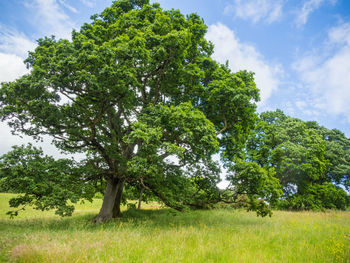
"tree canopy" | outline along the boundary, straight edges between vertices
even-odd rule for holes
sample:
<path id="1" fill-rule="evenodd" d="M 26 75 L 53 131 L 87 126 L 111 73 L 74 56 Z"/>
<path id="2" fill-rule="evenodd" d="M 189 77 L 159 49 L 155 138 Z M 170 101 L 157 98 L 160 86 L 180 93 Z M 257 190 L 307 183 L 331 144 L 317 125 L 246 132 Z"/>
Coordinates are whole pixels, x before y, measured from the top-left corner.
<path id="1" fill-rule="evenodd" d="M 348 160 L 350 141 L 340 131 L 328 129 L 320 126 L 315 122 L 304 122 L 298 119 L 287 116 L 280 110 L 262 113 L 258 124 L 248 140 L 245 153 L 244 158 L 257 164 L 262 168 L 267 169 L 274 169 L 279 180 L 283 188 L 283 199 L 279 201 L 280 208 L 304 209 L 317 209 L 332 208 L 345 209 L 347 205 L 348 199 L 346 192 L 340 188 L 340 184 L 349 191 L 349 164 Z"/>
<path id="2" fill-rule="evenodd" d="M 218 163 L 213 160 L 213 154 L 220 153 L 223 161 L 229 165 L 241 150 L 254 126 L 257 119 L 255 111 L 259 95 L 251 72 L 241 71 L 234 73 L 225 65 L 220 64 L 212 59 L 213 45 L 204 38 L 207 28 L 202 19 L 196 13 L 184 16 L 177 10 L 164 10 L 157 4 L 149 4 L 149 0 L 117 0 L 100 14 L 91 17 L 92 21 L 83 25 L 79 31 L 73 31 L 71 40 L 46 37 L 38 40 L 38 45 L 25 61 L 30 73 L 12 82 L 2 84 L 0 91 L 1 119 L 8 122 L 14 133 L 25 134 L 38 139 L 45 135 L 51 136 L 56 147 L 65 153 L 84 153 L 86 157 L 77 167 L 86 169 L 81 174 L 69 173 L 85 182 L 101 182 L 98 186 L 105 186 L 103 205 L 95 221 L 102 222 L 120 214 L 120 205 L 124 185 L 142 186 L 168 206 L 181 210 L 188 206 L 201 207 L 224 197 L 215 184 L 220 180 Z M 266 202 L 254 203 L 259 197 L 276 197 L 278 185 L 268 173 L 260 172 L 258 176 L 241 172 L 242 180 L 235 180 L 235 190 L 229 198 L 232 202 L 238 193 L 250 195 L 253 209 L 267 208 Z M 8 179 L 16 169 L 16 165 L 8 166 L 4 165 L 2 176 Z M 61 183 L 61 188 L 70 188 L 70 183 Z M 242 181 L 247 185 L 237 192 Z M 40 175 L 47 177 L 45 168 Z M 43 162 L 51 163 L 44 156 Z M 54 176 L 63 179 L 59 174 Z"/>

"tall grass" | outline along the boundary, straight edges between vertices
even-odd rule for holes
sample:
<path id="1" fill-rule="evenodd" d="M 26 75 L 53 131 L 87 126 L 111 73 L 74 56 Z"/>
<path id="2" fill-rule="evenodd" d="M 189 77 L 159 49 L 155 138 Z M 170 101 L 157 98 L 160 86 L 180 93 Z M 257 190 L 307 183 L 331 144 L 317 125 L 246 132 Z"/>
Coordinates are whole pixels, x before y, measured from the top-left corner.
<path id="1" fill-rule="evenodd" d="M 299 262 L 350 262 L 350 212 L 329 212 L 325 213 L 305 212 L 296 213 L 276 211 L 271 218 L 259 218 L 253 213 L 248 213 L 244 211 L 224 210 L 194 211 L 183 213 L 178 213 L 170 209 L 136 210 L 129 210 L 124 212 L 123 218 L 114 220 L 104 225 L 95 225 L 90 222 L 98 210 L 101 201 L 97 200 L 92 204 L 78 205 L 76 214 L 69 218 L 60 218 L 49 212 L 42 213 L 31 210 L 26 211 L 18 218 L 12 220 L 4 218 L 3 214 L 7 211 L 8 207 L 4 200 L 9 198 L 9 194 L 0 194 L 0 259 L 4 262 L 163 262 Z"/>

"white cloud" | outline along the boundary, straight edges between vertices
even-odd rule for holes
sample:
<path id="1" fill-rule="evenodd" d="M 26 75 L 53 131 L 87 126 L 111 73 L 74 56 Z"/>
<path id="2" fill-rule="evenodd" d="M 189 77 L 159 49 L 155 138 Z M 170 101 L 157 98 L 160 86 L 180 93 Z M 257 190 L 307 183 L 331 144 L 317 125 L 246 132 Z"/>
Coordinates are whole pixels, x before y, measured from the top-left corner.
<path id="1" fill-rule="evenodd" d="M 74 13 L 78 13 L 78 10 L 72 6 L 68 4 L 65 0 L 59 0 L 59 3 L 67 9 Z"/>
<path id="2" fill-rule="evenodd" d="M 3 82 L 13 81 L 14 80 L 20 76 L 25 74 L 29 72 L 28 71 L 23 62 L 22 58 L 13 54 L 10 54 L 0 53 L 0 83 Z"/>
<path id="3" fill-rule="evenodd" d="M 35 43 L 31 42 L 24 34 L 19 33 L 15 30 L 11 30 L 5 27 L 0 25 L 1 32 L 0 35 L 0 83 L 12 81 L 25 74 L 28 73 L 28 70 L 22 60 L 27 56 L 27 51 L 35 49 Z M 10 150 L 12 145 L 21 144 L 29 141 L 23 139 L 16 136 L 11 135 L 11 131 L 9 127 L 4 123 L 0 123 L 0 156 Z"/>
<path id="4" fill-rule="evenodd" d="M 28 71 L 25 66 L 22 58 L 14 54 L 6 54 L 0 52 L 0 86 L 2 82 L 12 81 L 20 76 L 27 73 Z M 29 141 L 23 139 L 16 136 L 11 135 L 11 131 L 9 127 L 4 123 L 0 122 L 0 155 L 1 155 L 11 150 L 11 146 L 17 144 L 21 144 Z"/>
<path id="5" fill-rule="evenodd" d="M 71 39 L 71 33 L 72 29 L 76 27 L 72 20 L 70 18 L 64 11 L 56 0 L 35 0 L 32 2 L 27 2 L 27 7 L 33 10 L 34 14 L 33 15 L 34 24 L 35 23 L 42 33 L 48 36 L 54 35 L 58 38 L 62 38 Z M 67 8 L 67 5 L 64 6 Z"/>
<path id="6" fill-rule="evenodd" d="M 83 4 L 91 8 L 95 6 L 96 5 L 96 1 L 90 0 L 80 0 Z"/>
<path id="7" fill-rule="evenodd" d="M 10 127 L 4 122 L 0 122 L 0 136 L 3 140 L 0 140 L 0 156 L 10 151 L 14 145 L 21 145 L 31 143 L 36 147 L 41 147 L 44 153 L 48 155 L 52 156 L 56 158 L 74 158 L 77 160 L 82 160 L 85 156 L 82 154 L 62 154 L 52 143 L 52 141 L 49 136 L 44 136 L 43 141 L 35 141 L 30 137 L 25 135 L 19 136 L 12 135 Z"/>
<path id="8" fill-rule="evenodd" d="M 304 90 L 303 94 L 297 94 L 299 95 L 291 105 L 292 109 L 293 108 L 293 112 L 292 113 L 288 111 L 287 111 L 289 115 L 295 116 L 297 114 L 294 110 L 296 110 L 300 113 L 302 113 L 302 116 L 307 117 L 313 120 L 318 121 L 321 116 L 322 115 L 320 109 L 315 108 L 315 105 L 319 105 L 320 102 L 318 98 L 314 98 L 313 96 L 308 93 L 308 90 Z M 303 85 L 299 87 L 302 91 Z"/>
<path id="9" fill-rule="evenodd" d="M 266 22 L 271 23 L 276 21 L 280 19 L 282 15 L 282 10 L 283 4 L 282 0 L 234 0 L 234 3 L 226 6 L 224 12 L 227 14 L 233 12 L 236 17 L 247 20 L 250 20 L 256 23 L 261 20 L 265 20 Z"/>
<path id="10" fill-rule="evenodd" d="M 27 56 L 29 50 L 34 50 L 36 44 L 30 40 L 22 33 L 15 31 L 17 30 L 7 28 L 1 25 L 0 26 L 0 83 L 3 82 L 12 81 L 24 74 L 28 73 L 27 69 L 23 62 L 23 61 Z"/>
<path id="11" fill-rule="evenodd" d="M 314 105 L 315 108 L 333 115 L 342 115 L 350 123 L 350 66 L 350 23 L 346 23 L 330 30 L 328 34 L 328 41 L 324 43 L 323 48 L 318 50 L 313 54 L 304 57 L 294 63 L 294 68 L 300 75 L 305 87 L 309 89 L 314 98 L 317 99 Z M 329 54 L 332 47 L 333 47 L 331 54 Z"/>
<path id="12" fill-rule="evenodd" d="M 338 1 L 336 0 L 308 0 L 306 1 L 305 1 L 301 9 L 297 12 L 296 21 L 297 26 L 302 26 L 306 24 L 310 14 L 320 7 L 323 3 L 327 2 L 333 5 Z"/>
<path id="13" fill-rule="evenodd" d="M 14 29 L 0 25 L 0 82 L 6 82 L 13 81 L 22 75 L 29 72 L 23 61 L 27 56 L 27 52 L 35 49 L 36 45 L 37 44 L 32 41 L 24 34 Z M 36 1 L 26 2 L 26 6 L 33 11 L 33 21 L 41 35 L 43 34 L 50 35 L 54 34 L 58 37 L 66 38 L 70 39 L 70 34 L 74 24 L 64 12 L 59 4 L 54 0 L 34 0 Z M 47 137 L 44 138 L 44 142 L 40 143 L 36 142 L 28 136 L 23 136 L 23 138 L 11 134 L 11 129 L 4 123 L 0 123 L 0 156 L 10 150 L 12 145 L 18 145 L 30 142 L 37 146 L 41 146 L 45 153 L 59 157 L 63 157 L 52 144 L 50 139 Z M 74 8 L 66 4 L 65 0 L 58 0 L 61 5 L 73 12 L 75 12 Z M 81 157 L 77 155 L 75 157 L 79 159 Z M 71 156 L 63 156 L 67 157 Z"/>
<path id="14" fill-rule="evenodd" d="M 0 26 L 0 52 L 8 54 L 14 54 L 20 57 L 25 58 L 30 50 L 34 50 L 36 44 L 33 42 L 27 37 L 22 33 L 15 31 L 17 30 L 7 28 L 1 25 Z"/>
<path id="15" fill-rule="evenodd" d="M 226 26 L 219 23 L 211 26 L 210 25 L 206 38 L 215 44 L 215 48 L 213 58 L 224 64 L 228 59 L 230 67 L 233 71 L 246 70 L 255 72 L 255 81 L 259 90 L 260 88 L 261 103 L 264 104 L 274 91 L 278 90 L 279 80 L 278 75 L 282 73 L 281 67 L 277 65 L 272 65 L 265 61 L 262 55 L 252 46 L 248 44 L 242 43 L 239 40 L 235 35 L 235 33 Z"/>
<path id="16" fill-rule="evenodd" d="M 329 31 L 329 41 L 334 44 L 344 44 L 348 46 L 350 46 L 350 23 L 345 23 L 337 27 L 333 28 Z"/>
<path id="17" fill-rule="evenodd" d="M 303 110 L 308 106 L 306 102 L 302 100 L 297 100 L 296 102 L 295 100 L 295 105 L 296 105 L 298 109 Z"/>
<path id="18" fill-rule="evenodd" d="M 300 26 L 305 25 L 307 21 L 310 14 L 311 13 L 320 6 L 323 1 L 324 0 L 309 0 L 305 2 L 301 9 L 298 13 L 296 18 L 296 22 L 298 26 Z"/>

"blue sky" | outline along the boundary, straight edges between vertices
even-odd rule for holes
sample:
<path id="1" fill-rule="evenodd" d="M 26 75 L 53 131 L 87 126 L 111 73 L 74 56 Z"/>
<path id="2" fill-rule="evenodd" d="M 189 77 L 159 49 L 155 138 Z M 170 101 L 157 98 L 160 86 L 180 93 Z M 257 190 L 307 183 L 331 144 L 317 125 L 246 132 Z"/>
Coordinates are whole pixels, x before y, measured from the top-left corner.
<path id="1" fill-rule="evenodd" d="M 329 128 L 337 128 L 350 137 L 350 0 L 190 0 L 158 0 L 164 9 L 179 9 L 186 14 L 194 12 L 200 15 L 208 26 L 207 38 L 216 45 L 214 58 L 223 63 L 227 60 L 233 71 L 244 69 L 255 72 L 256 83 L 261 92 L 262 99 L 258 107 L 259 112 L 281 108 L 286 114 L 306 120 L 314 120 Z M 35 48 L 36 39 L 46 36 L 55 35 L 60 38 L 69 38 L 72 28 L 78 29 L 84 22 L 88 22 L 91 15 L 100 12 L 113 1 L 104 0 L 0 0 L 0 82 L 13 80 L 28 72 L 22 61 L 26 57 L 27 51 Z M 11 135 L 9 128 L 4 124 L 0 124 L 0 154 L 7 152 L 13 144 L 28 143 L 29 138 L 19 138 Z M 50 154 L 54 152 L 48 141 L 45 146 Z"/>

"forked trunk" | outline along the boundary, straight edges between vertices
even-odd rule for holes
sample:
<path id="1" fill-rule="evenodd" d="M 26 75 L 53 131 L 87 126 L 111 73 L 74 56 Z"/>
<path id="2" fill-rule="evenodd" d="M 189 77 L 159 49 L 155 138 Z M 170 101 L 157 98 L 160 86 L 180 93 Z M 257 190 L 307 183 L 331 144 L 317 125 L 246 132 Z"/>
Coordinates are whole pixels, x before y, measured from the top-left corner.
<path id="1" fill-rule="evenodd" d="M 120 205 L 121 205 L 123 189 L 124 187 L 124 181 L 122 180 L 120 180 L 117 186 L 117 191 L 113 208 L 113 218 L 121 217 Z"/>
<path id="2" fill-rule="evenodd" d="M 107 180 L 107 184 L 102 205 L 102 206 L 99 213 L 94 219 L 94 223 L 102 223 L 113 218 L 114 211 L 114 207 L 116 203 L 117 193 L 118 195 L 118 189 L 123 188 L 123 183 L 121 180 L 117 180 L 109 179 L 111 180 Z M 120 193 L 120 197 L 121 199 L 121 195 Z M 119 205 L 120 207 L 120 202 Z"/>

